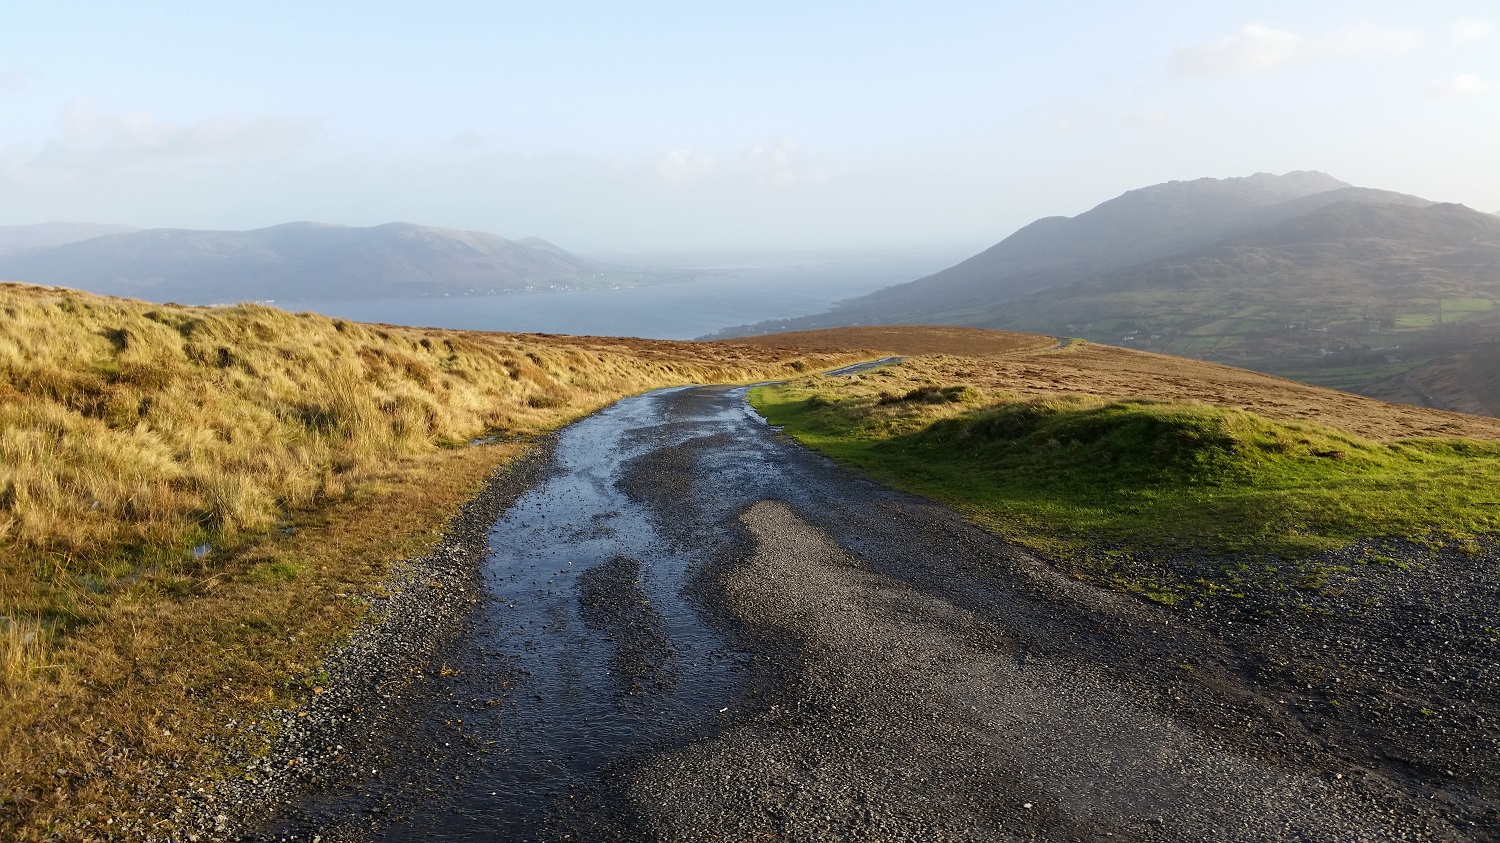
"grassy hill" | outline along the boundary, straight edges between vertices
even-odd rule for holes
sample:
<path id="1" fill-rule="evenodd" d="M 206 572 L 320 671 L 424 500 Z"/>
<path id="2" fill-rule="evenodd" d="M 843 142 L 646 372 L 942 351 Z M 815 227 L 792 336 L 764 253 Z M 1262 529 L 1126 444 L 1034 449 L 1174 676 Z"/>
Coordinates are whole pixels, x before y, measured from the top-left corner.
<path id="1" fill-rule="evenodd" d="M 157 801 L 213 767 L 217 751 L 207 738 L 274 706 L 289 706 L 311 691 L 304 681 L 323 652 L 357 624 L 369 606 L 349 597 L 378 588 L 393 562 L 420 554 L 456 509 L 532 438 L 630 393 L 679 383 L 763 380 L 853 362 L 869 353 L 592 338 L 488 334 L 364 325 L 253 305 L 198 308 L 107 298 L 62 289 L 0 284 L 0 837 L 17 840 L 107 836 L 105 818 L 163 814 L 171 807 Z"/>
<path id="2" fill-rule="evenodd" d="M 1177 547 L 1216 553 L 1247 551 L 1297 558 L 1377 535 L 1461 540 L 1500 533 L 1491 484 L 1500 482 L 1500 421 L 1389 403 L 1220 365 L 1079 342 L 1067 345 L 962 355 L 925 355 L 853 380 L 810 376 L 756 391 L 754 400 L 777 424 L 786 424 L 808 443 L 864 466 L 883 478 L 961 505 L 1007 534 L 1046 550 L 1087 551 L 1101 543 L 1151 552 Z"/>
<path id="3" fill-rule="evenodd" d="M 1417 359 L 1413 367 L 1362 388 L 1366 394 L 1385 399 L 1481 415 L 1500 417 L 1500 326 L 1492 322 L 1477 321 L 1470 325 L 1451 329 L 1435 336 L 1423 346 L 1425 354 Z"/>

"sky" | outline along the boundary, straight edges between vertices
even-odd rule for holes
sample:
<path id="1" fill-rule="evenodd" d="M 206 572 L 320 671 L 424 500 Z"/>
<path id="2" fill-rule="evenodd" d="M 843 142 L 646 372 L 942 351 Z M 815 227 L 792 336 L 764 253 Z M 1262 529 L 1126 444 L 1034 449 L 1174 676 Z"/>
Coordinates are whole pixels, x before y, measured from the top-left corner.
<path id="1" fill-rule="evenodd" d="M 1500 212 L 1500 2 L 1450 2 L 1068 2 L 713 2 L 382 2 L 91 2 L 6 0 L 0 14 L 0 226 L 64 221 L 243 230 L 300 219 L 360 226 L 399 221 L 543 238 L 576 252 L 983 248 L 1042 215 L 1074 215 L 1127 190 L 1170 180 L 1313 169 L 1356 183 Z"/>

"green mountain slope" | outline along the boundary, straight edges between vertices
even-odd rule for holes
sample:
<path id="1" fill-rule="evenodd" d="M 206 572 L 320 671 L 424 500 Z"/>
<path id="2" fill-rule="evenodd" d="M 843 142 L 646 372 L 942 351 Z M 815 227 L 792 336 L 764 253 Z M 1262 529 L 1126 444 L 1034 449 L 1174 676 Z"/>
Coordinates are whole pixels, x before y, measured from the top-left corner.
<path id="1" fill-rule="evenodd" d="M 1363 390 L 1453 353 L 1469 341 L 1495 333 L 1489 323 L 1500 323 L 1500 219 L 1459 205 L 1435 203 L 1400 193 L 1352 187 L 1315 172 L 1170 183 L 1127 193 L 1073 219 L 1041 219 L 983 253 L 935 275 L 846 302 L 826 314 L 726 333 L 749 333 L 848 324 L 951 324 L 1048 333 L 1229 363 L 1347 389 Z"/>

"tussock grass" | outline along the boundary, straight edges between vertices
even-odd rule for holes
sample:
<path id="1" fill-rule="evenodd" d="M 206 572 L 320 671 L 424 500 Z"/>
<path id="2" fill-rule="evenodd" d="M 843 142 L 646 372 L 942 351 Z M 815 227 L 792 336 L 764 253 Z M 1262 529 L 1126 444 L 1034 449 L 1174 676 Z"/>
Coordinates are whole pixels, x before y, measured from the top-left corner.
<path id="1" fill-rule="evenodd" d="M 1272 419 L 1233 407 L 1178 400 L 1118 398 L 1061 393 L 1023 396 L 1003 390 L 983 392 L 968 384 L 931 382 L 931 363 L 887 367 L 858 381 L 814 376 L 752 391 L 752 402 L 769 419 L 816 449 L 859 465 L 882 480 L 951 503 L 1023 543 L 1061 555 L 1107 547 L 1131 552 L 1237 554 L 1298 560 L 1366 538 L 1398 537 L 1457 542 L 1500 533 L 1500 441 L 1463 438 L 1418 437 L 1378 441 L 1314 422 Z"/>
<path id="2" fill-rule="evenodd" d="M 289 704 L 308 690 L 297 683 L 327 646 L 351 629 L 363 611 L 347 595 L 375 586 L 392 562 L 430 547 L 434 532 L 524 440 L 634 392 L 681 383 L 762 380 L 856 361 L 859 354 L 714 344 L 489 334 L 367 325 L 254 305 L 208 308 L 157 305 L 26 285 L 0 284 L 0 838 L 109 837 L 108 814 L 161 810 L 160 798 L 213 765 L 204 737 L 267 706 Z"/>

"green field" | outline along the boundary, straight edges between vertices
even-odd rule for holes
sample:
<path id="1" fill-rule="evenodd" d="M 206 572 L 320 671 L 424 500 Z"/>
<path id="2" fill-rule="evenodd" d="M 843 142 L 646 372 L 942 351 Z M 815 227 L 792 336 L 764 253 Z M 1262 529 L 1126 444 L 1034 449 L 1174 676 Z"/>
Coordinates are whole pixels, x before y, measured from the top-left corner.
<path id="1" fill-rule="evenodd" d="M 1227 554 L 1294 563 L 1362 539 L 1399 536 L 1451 543 L 1500 533 L 1500 442 L 1427 439 L 1382 444 L 1311 424 L 1276 422 L 1244 411 L 1194 404 L 1065 397 L 985 404 L 974 390 L 958 385 L 921 387 L 902 397 L 874 397 L 859 386 L 826 378 L 803 378 L 789 384 L 757 388 L 750 393 L 753 407 L 808 446 L 858 466 L 882 481 L 943 501 L 1023 544 L 1071 560 L 1080 574 L 1108 581 L 1120 574 L 1096 552 L 1103 546 L 1127 555 L 1172 552 Z M 1126 577 L 1115 585 L 1148 588 L 1163 599 L 1193 590 L 1191 581 L 1162 581 L 1158 575 L 1147 586 Z M 1294 564 L 1286 569 L 1307 577 L 1311 569 Z M 1220 571 L 1234 586 L 1240 574 Z"/>

